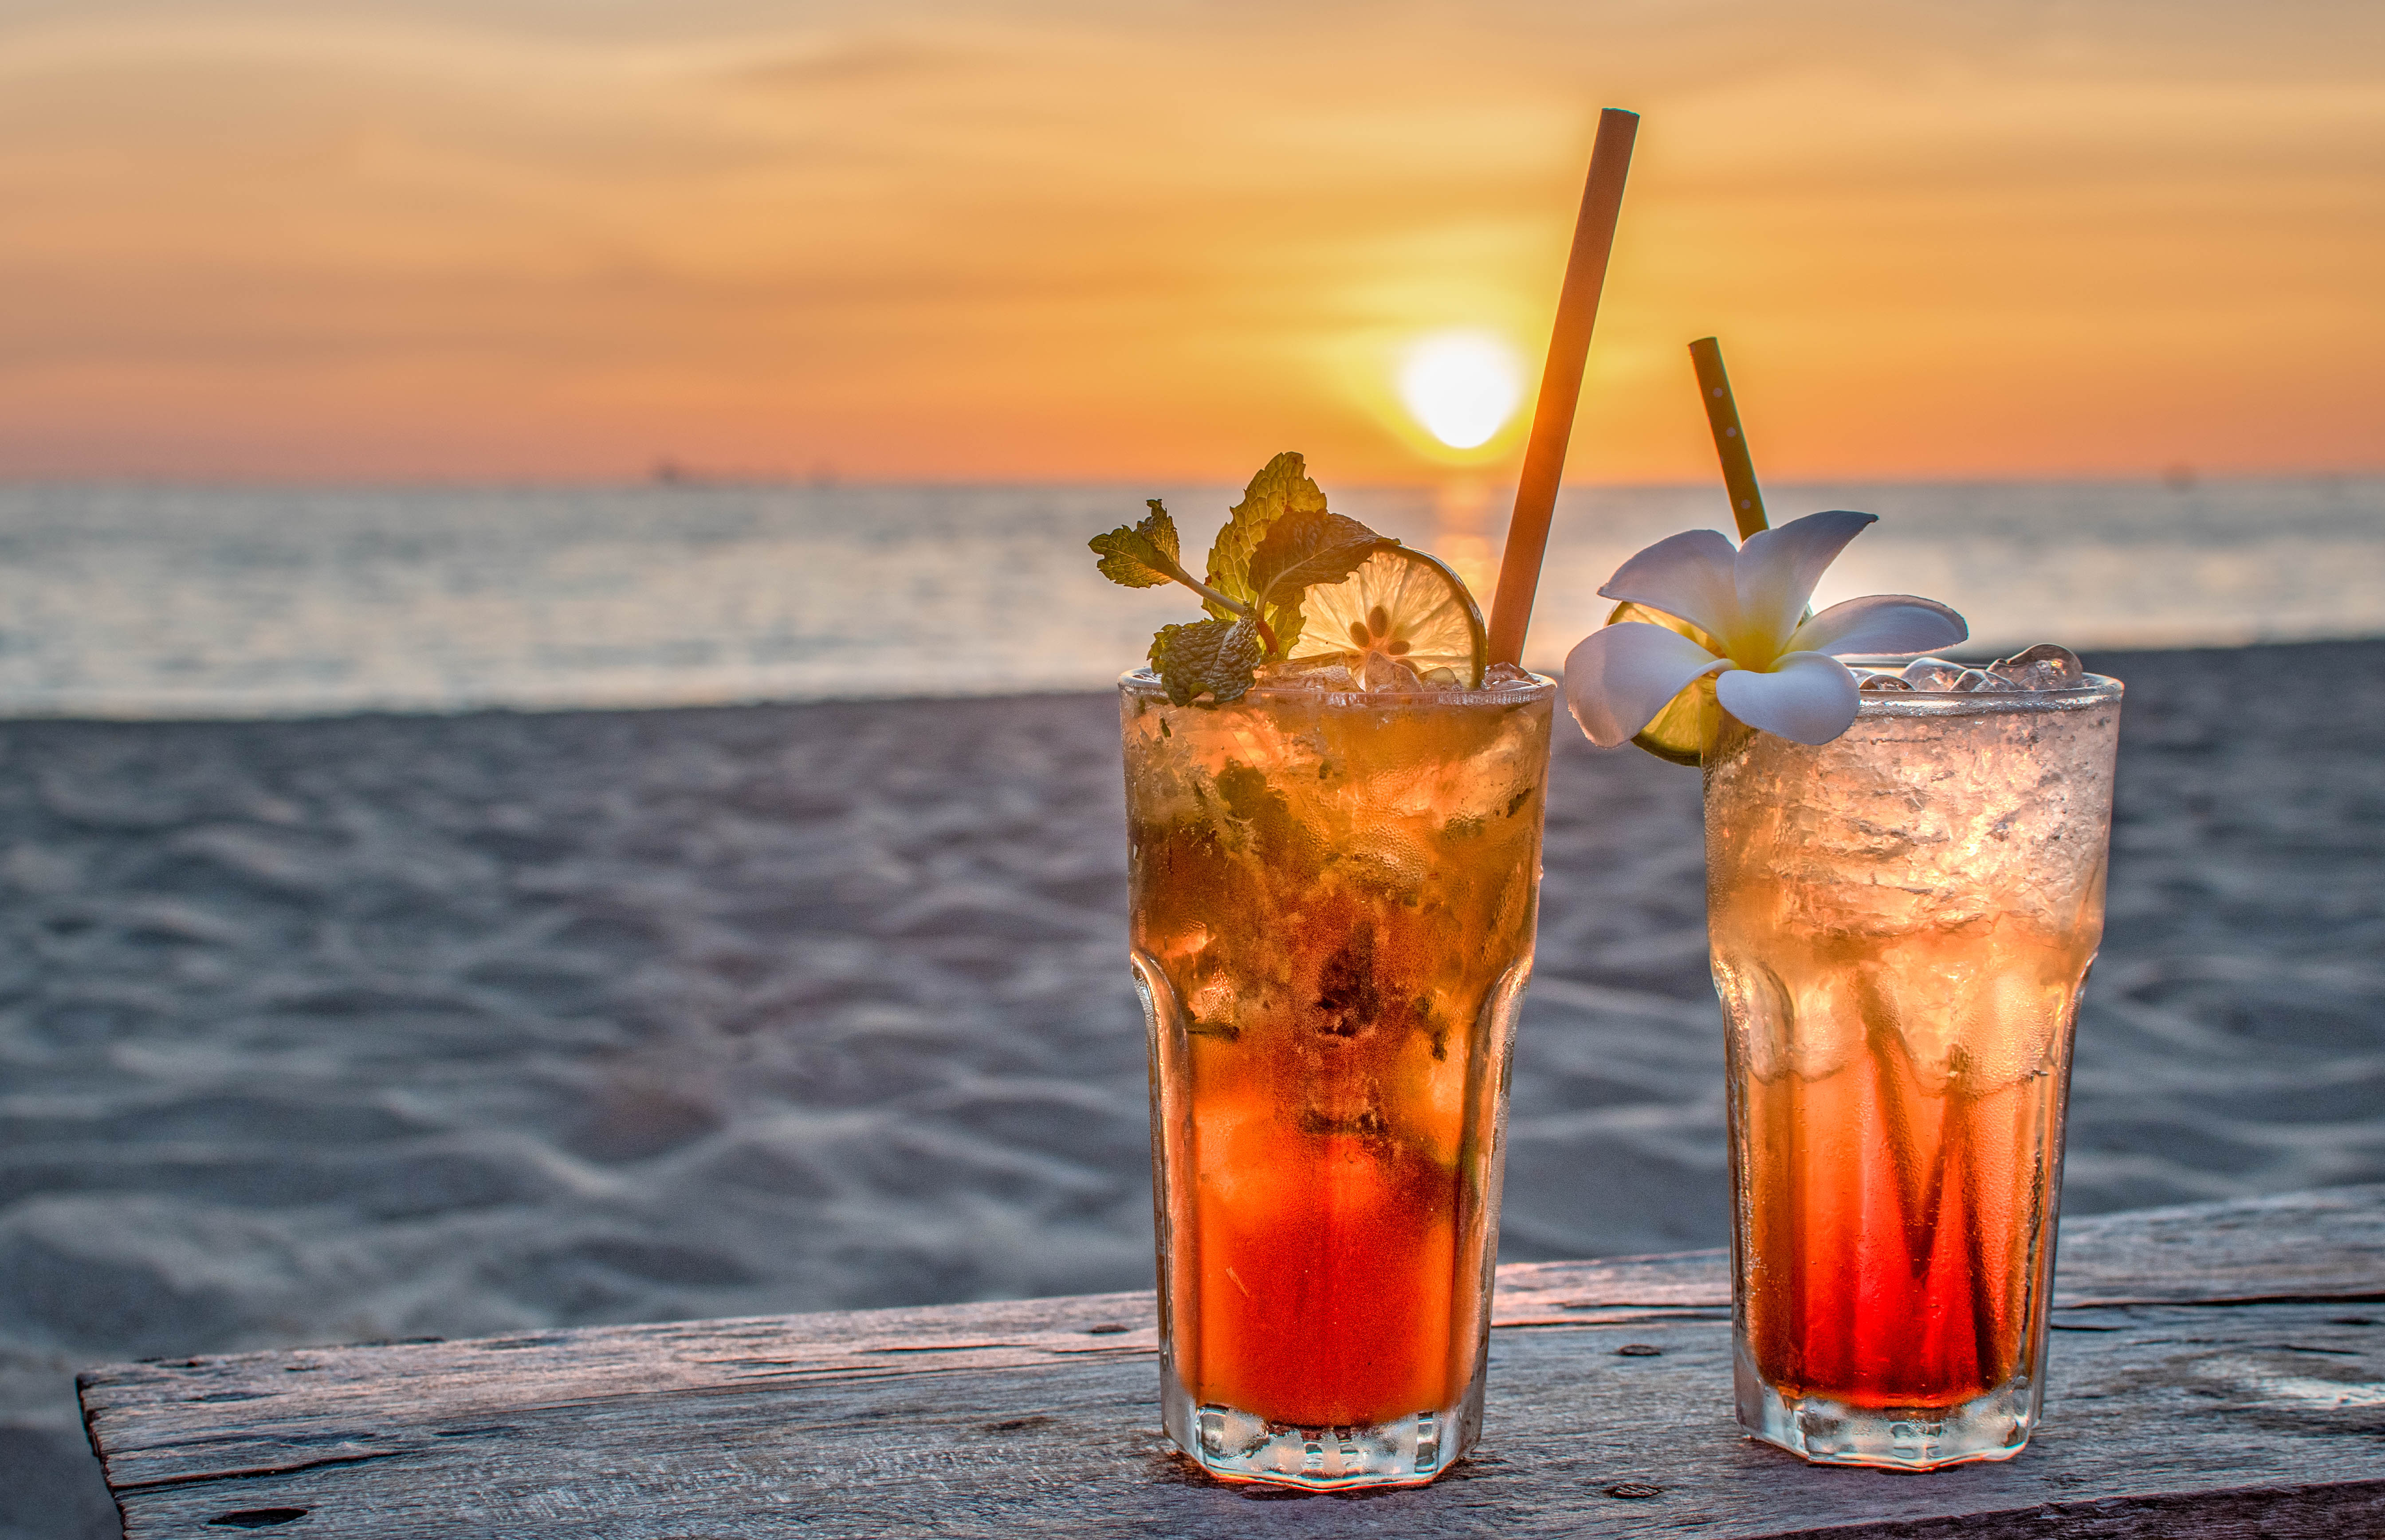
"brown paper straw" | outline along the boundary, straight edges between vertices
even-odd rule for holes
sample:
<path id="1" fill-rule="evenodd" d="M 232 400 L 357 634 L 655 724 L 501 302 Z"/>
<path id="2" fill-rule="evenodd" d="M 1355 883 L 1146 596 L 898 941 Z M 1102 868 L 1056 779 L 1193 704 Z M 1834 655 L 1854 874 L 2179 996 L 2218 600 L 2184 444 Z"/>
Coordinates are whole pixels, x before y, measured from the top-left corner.
<path id="1" fill-rule="evenodd" d="M 1611 108 L 1602 111 L 1489 622 L 1489 657 L 1492 663 L 1519 664 L 1581 384 L 1582 374 L 1608 262 L 1638 121 L 1636 113 Z"/>
<path id="2" fill-rule="evenodd" d="M 1742 540 L 1767 528 L 1767 515 L 1717 339 L 1709 336 L 1688 344 L 1740 536 Z"/>

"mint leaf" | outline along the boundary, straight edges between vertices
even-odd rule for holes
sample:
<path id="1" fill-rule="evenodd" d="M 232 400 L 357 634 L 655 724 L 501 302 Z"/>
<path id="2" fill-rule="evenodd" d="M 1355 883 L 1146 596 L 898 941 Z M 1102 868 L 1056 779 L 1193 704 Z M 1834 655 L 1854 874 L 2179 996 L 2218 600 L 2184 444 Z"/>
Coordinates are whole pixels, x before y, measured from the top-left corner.
<path id="1" fill-rule="evenodd" d="M 1216 619 L 1165 627 L 1155 635 L 1149 652 L 1150 663 L 1161 679 L 1172 704 L 1188 706 L 1201 694 L 1207 691 L 1219 703 L 1239 700 L 1252 686 L 1255 668 L 1266 652 L 1255 618 Z"/>
<path id="2" fill-rule="evenodd" d="M 1135 589 L 1188 579 L 1180 565 L 1179 535 L 1160 500 L 1146 500 L 1151 513 L 1134 527 L 1121 526 L 1089 541 L 1089 548 L 1101 556 L 1099 571 L 1113 581 Z"/>
<path id="3" fill-rule="evenodd" d="M 1325 495 L 1305 474 L 1303 455 L 1289 452 L 1276 455 L 1248 484 L 1242 500 L 1231 509 L 1228 522 L 1217 537 L 1208 558 L 1206 583 L 1211 589 L 1245 604 L 1255 603 L 1261 591 L 1251 580 L 1251 559 L 1274 522 L 1292 512 L 1327 510 Z M 1223 616 L 1233 612 L 1213 601 L 1208 607 L 1213 615 Z"/>
<path id="4" fill-rule="evenodd" d="M 1286 582 L 1302 588 L 1342 580 L 1380 547 L 1393 543 L 1355 519 L 1320 510 L 1290 513 L 1273 525 L 1254 553 L 1249 565 L 1249 578 L 1257 595 L 1264 597 L 1271 588 Z"/>
<path id="5" fill-rule="evenodd" d="M 1302 602 L 1310 585 L 1341 582 L 1377 551 L 1398 542 L 1379 536 L 1358 521 L 1317 508 L 1294 510 L 1274 521 L 1252 555 L 1248 575 L 1280 650 L 1288 653 L 1299 639 L 1303 625 Z"/>

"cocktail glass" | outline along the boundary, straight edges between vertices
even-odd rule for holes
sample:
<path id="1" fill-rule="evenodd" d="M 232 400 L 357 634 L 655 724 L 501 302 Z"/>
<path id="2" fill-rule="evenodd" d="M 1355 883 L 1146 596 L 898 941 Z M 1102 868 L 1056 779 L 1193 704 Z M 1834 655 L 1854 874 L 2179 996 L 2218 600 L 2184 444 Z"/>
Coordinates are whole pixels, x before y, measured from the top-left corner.
<path id="1" fill-rule="evenodd" d="M 1850 731 L 1817 748 L 1728 724 L 1704 769 L 1712 965 L 1728 1022 L 1737 1414 L 1749 1433 L 1816 1461 L 1918 1469 L 2015 1456 L 2039 1419 L 2072 1032 L 2079 992 L 2100 939 L 2121 685 L 2090 674 L 2077 689 L 1967 693 L 1867 692 Z"/>
<path id="2" fill-rule="evenodd" d="M 1532 955 L 1554 685 L 1532 676 L 1475 689 L 1358 694 L 1264 683 L 1232 703 L 1175 706 L 1147 673 L 1121 680 L 1132 888 L 1130 937 L 1150 1035 L 1163 1413 L 1167 1433 L 1197 1463 L 1226 1479 L 1334 1489 L 1430 1482 L 1471 1446 L 1480 1429 L 1499 1200 L 1510 1043 Z"/>

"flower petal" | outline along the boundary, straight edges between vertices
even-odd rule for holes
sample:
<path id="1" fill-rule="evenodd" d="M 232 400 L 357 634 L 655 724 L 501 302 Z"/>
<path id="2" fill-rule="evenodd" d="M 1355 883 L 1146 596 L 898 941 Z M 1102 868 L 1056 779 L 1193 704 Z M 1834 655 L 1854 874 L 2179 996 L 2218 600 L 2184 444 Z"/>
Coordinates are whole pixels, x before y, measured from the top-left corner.
<path id="1" fill-rule="evenodd" d="M 1736 553 L 1728 539 L 1717 530 L 1705 529 L 1682 532 L 1650 545 L 1628 560 L 1598 591 L 1607 598 L 1635 602 L 1679 617 L 1717 636 L 1728 635 L 1734 627 L 1739 615 L 1733 574 Z"/>
<path id="2" fill-rule="evenodd" d="M 1877 519 L 1874 515 L 1842 510 L 1817 513 L 1750 536 L 1735 556 L 1734 589 L 1742 624 L 1752 631 L 1760 628 L 1776 652 L 1786 652 L 1789 636 L 1796 628 L 1822 573 L 1855 534 Z"/>
<path id="3" fill-rule="evenodd" d="M 1832 606 L 1804 622 L 1790 640 L 1789 650 L 1818 652 L 1833 654 L 1914 654 L 1929 652 L 1968 640 L 1967 625 L 1960 615 L 1939 602 L 1907 595 L 1872 595 L 1853 599 Z"/>
<path id="4" fill-rule="evenodd" d="M 1563 684 L 1570 709 L 1586 734 L 1600 747 L 1616 747 L 1638 734 L 1679 690 L 1704 673 L 1726 666 L 1726 662 L 1682 636 L 1656 625 L 1625 621 L 1598 630 L 1578 644 L 1566 660 Z"/>
<path id="5" fill-rule="evenodd" d="M 1811 746 L 1828 742 L 1843 734 L 1854 719 L 1861 702 L 1856 682 L 1848 668 L 1832 657 L 1813 651 L 1784 654 L 1770 673 L 1733 669 L 1720 675 L 1716 683 L 1718 703 L 1747 726 Z"/>

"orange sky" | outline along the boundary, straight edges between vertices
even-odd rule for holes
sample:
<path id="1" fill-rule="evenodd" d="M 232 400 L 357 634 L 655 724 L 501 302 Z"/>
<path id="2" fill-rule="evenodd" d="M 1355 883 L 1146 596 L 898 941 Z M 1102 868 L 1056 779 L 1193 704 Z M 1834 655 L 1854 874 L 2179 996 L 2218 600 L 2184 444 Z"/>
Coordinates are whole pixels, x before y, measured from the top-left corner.
<path id="1" fill-rule="evenodd" d="M 1682 343 L 1719 332 L 1767 476 L 1886 478 L 2378 469 L 2385 454 L 2385 6 L 2284 0 L 1983 0 L 1970 6 L 1707 0 L 1477 0 L 1461 6 L 1180 0 L 1116 3 L 418 0 L 338 4 L 0 0 L 0 477 L 343 479 L 635 477 L 664 455 L 698 466 L 883 479 L 1239 479 L 1278 448 L 1302 447 L 1328 484 L 1434 475 L 1385 384 L 1404 341 L 1454 324 L 1503 330 L 1537 363 L 1598 106 L 1645 115 L 1572 463 L 1575 478 L 1638 481 L 1712 475 Z"/>

